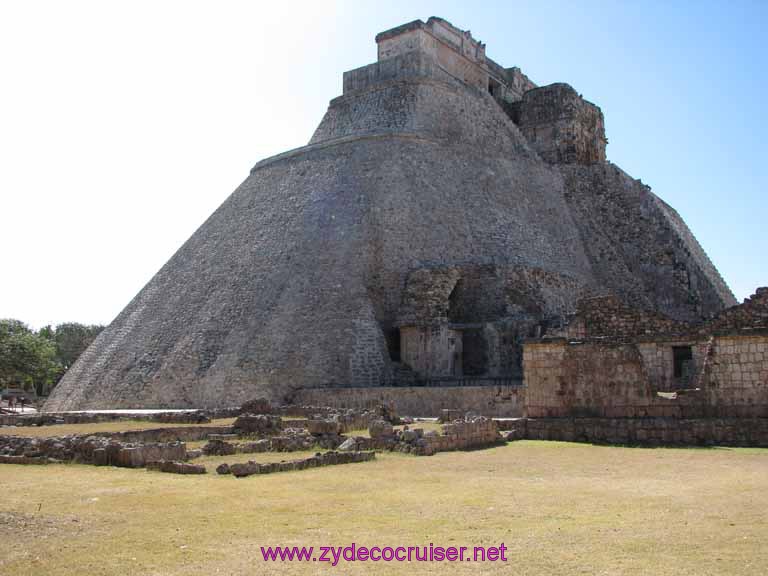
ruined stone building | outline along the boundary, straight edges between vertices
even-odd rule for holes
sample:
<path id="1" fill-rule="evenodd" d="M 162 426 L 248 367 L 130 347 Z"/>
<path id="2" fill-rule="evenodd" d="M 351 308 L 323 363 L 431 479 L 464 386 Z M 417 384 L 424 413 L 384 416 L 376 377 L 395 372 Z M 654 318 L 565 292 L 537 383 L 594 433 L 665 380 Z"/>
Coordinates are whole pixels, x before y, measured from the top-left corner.
<path id="1" fill-rule="evenodd" d="M 632 306 L 658 314 L 665 335 L 676 334 L 676 325 L 700 325 L 736 303 L 733 295 L 678 213 L 642 184 L 608 161 L 602 111 L 566 83 L 538 86 L 516 67 L 505 68 L 487 57 L 485 45 L 439 17 L 406 24 L 377 35 L 378 62 L 344 73 L 343 94 L 333 100 L 307 146 L 260 161 L 239 188 L 201 226 L 69 370 L 45 406 L 49 410 L 128 407 L 212 407 L 234 405 L 261 395 L 275 400 L 342 390 L 400 390 L 392 393 L 459 399 L 458 383 L 489 391 L 502 389 L 509 403 L 516 399 L 524 368 L 546 361 L 567 371 L 590 366 L 570 341 L 533 344 L 524 363 L 522 342 L 561 333 L 581 300 L 619 307 Z M 640 373 L 676 360 L 651 339 L 613 348 L 619 366 Z M 544 376 L 536 399 L 555 398 L 564 409 L 592 409 L 586 381 L 570 380 L 562 396 Z M 695 365 L 707 351 L 707 335 L 679 339 Z M 730 349 L 725 340 L 716 340 L 717 355 Z M 648 384 L 660 391 L 675 391 L 667 385 Z"/>
<path id="2" fill-rule="evenodd" d="M 525 413 L 528 417 L 675 418 L 768 418 L 768 288 L 760 288 L 756 294 L 741 305 L 727 309 L 708 321 L 693 323 L 675 321 L 660 314 L 629 307 L 613 296 L 588 299 L 579 304 L 577 313 L 560 333 L 525 342 L 524 360 L 526 383 Z"/>

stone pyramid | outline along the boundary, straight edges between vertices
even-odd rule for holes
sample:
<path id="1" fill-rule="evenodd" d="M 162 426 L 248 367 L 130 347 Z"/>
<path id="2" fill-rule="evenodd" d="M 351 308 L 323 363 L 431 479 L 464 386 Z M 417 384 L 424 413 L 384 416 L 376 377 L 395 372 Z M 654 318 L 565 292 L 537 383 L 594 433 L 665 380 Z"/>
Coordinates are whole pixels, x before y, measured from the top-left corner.
<path id="1" fill-rule="evenodd" d="M 303 387 L 365 386 L 466 377 L 521 379 L 520 340 L 559 327 L 584 295 L 613 294 L 626 302 L 688 321 L 708 317 L 736 300 L 679 215 L 643 184 L 606 160 L 602 112 L 565 83 L 537 87 L 517 68 L 504 68 L 485 56 L 485 46 L 443 19 L 433 18 L 404 25 L 377 35 L 378 62 L 344 74 L 344 94 L 333 101 L 308 145 L 259 162 L 248 177 L 173 256 L 69 370 L 47 401 L 46 410 L 231 406 L 261 395 L 279 402 Z"/>

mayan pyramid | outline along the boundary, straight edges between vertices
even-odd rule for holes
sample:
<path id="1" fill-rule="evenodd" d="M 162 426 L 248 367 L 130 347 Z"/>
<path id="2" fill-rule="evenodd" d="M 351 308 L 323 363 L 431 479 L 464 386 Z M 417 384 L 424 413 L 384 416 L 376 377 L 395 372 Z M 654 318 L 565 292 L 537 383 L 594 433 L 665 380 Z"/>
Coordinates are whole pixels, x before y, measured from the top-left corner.
<path id="1" fill-rule="evenodd" d="M 706 317 L 736 302 L 731 292 L 679 215 L 643 184 L 606 160 L 602 111 L 564 83 L 538 87 L 517 68 L 504 68 L 485 56 L 485 45 L 439 17 L 402 26 L 377 35 L 378 62 L 344 73 L 343 94 L 333 100 L 308 145 L 258 162 L 248 177 L 173 256 L 68 371 L 45 406 L 49 410 L 137 407 L 227 407 L 261 395 L 279 401 L 302 387 L 368 386 L 470 375 L 521 378 L 520 341 L 560 326 L 583 296 L 612 293 L 625 302 L 689 321 Z"/>

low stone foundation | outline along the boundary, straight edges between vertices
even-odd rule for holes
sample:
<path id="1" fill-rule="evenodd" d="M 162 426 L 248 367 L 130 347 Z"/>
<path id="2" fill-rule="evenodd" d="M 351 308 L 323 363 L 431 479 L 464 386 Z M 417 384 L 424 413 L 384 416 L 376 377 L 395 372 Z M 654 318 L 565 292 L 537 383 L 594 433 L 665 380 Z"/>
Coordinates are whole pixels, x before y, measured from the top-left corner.
<path id="1" fill-rule="evenodd" d="M 206 469 L 204 466 L 175 461 L 166 461 L 165 460 L 147 463 L 146 469 L 156 471 L 167 473 L 170 473 L 186 475 L 191 474 L 206 474 Z"/>
<path id="2" fill-rule="evenodd" d="M 496 425 L 492 420 L 483 417 L 470 420 L 459 420 L 443 425 L 441 434 L 425 434 L 424 439 L 427 443 L 424 453 L 429 454 L 445 451 L 463 450 L 490 446 L 501 442 Z"/>
<path id="3" fill-rule="evenodd" d="M 106 437 L 121 442 L 141 443 L 174 442 L 178 441 L 185 442 L 193 442 L 207 439 L 211 435 L 220 435 L 231 434 L 234 429 L 230 426 L 187 426 L 183 427 L 163 428 L 120 432 L 114 432 L 96 433 L 92 436 Z"/>
<path id="4" fill-rule="evenodd" d="M 332 451 L 321 454 L 319 453 L 312 457 L 285 462 L 262 464 L 252 461 L 228 465 L 221 465 L 216 469 L 219 474 L 231 474 L 238 478 L 245 477 L 252 475 L 299 470 L 323 466 L 371 461 L 375 459 L 375 452 L 336 452 Z"/>
<path id="5" fill-rule="evenodd" d="M 186 444 L 180 442 L 160 443 L 129 443 L 117 441 L 113 438 L 93 435 L 74 435 L 59 437 L 42 437 L 0 436 L 0 463 L 8 463 L 29 464 L 59 462 L 73 462 L 100 465 L 111 465 L 125 467 L 142 467 L 148 462 L 158 460 L 186 460 Z"/>
<path id="6" fill-rule="evenodd" d="M 250 413 L 243 414 L 236 419 L 232 427 L 232 432 L 237 434 L 254 436 L 259 437 L 264 437 L 279 434 L 283 427 L 282 421 L 280 416 L 265 414 L 255 414 Z"/>
<path id="7" fill-rule="evenodd" d="M 253 441 L 238 441 L 234 439 L 213 438 L 202 448 L 202 452 L 207 455 L 224 456 L 239 453 L 289 452 L 310 449 L 318 443 L 323 444 L 324 438 L 314 436 L 305 430 L 288 428 L 282 431 L 279 436 L 274 436 Z M 338 440 L 331 448 L 335 448 L 342 440 Z"/>
<path id="8" fill-rule="evenodd" d="M 701 446 L 717 445 L 721 446 L 768 447 L 768 418 L 677 419 L 669 418 L 537 418 L 533 419 L 521 419 L 515 422 L 515 437 L 539 440 L 550 440 L 616 444 L 656 446 L 660 445 Z"/>
<path id="9" fill-rule="evenodd" d="M 186 460 L 186 445 L 182 443 L 173 443 L 171 444 L 147 444 L 137 445 L 109 444 L 104 448 L 93 449 L 93 464 L 100 466 L 109 465 L 121 467 L 136 468 L 144 467 L 153 462 L 172 460 Z"/>
<path id="10" fill-rule="evenodd" d="M 394 430 L 391 425 L 382 421 L 372 423 L 369 429 L 370 437 L 359 436 L 346 439 L 339 447 L 340 451 L 355 450 L 383 450 L 410 453 L 416 455 L 430 455 L 443 451 L 462 450 L 492 446 L 500 443 L 502 439 L 494 421 L 483 417 L 457 420 L 442 427 L 441 434 L 434 431 L 425 431 L 420 428 L 410 428 L 406 426 L 403 430 Z"/>

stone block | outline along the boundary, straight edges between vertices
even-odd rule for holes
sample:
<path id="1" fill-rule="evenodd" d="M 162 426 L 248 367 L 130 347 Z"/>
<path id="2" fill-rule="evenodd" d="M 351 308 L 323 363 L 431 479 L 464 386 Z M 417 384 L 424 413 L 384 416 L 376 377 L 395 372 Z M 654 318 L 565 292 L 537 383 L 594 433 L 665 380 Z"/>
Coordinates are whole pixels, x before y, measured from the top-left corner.
<path id="1" fill-rule="evenodd" d="M 326 420 L 309 420 L 307 423 L 307 428 L 310 434 L 318 436 L 321 435 L 338 434 L 341 430 L 341 426 L 338 421 Z"/>
<path id="2" fill-rule="evenodd" d="M 390 438 L 394 437 L 394 428 L 390 423 L 383 420 L 377 420 L 372 422 L 369 426 L 369 431 L 370 437 L 374 439 L 385 438 Z"/>

